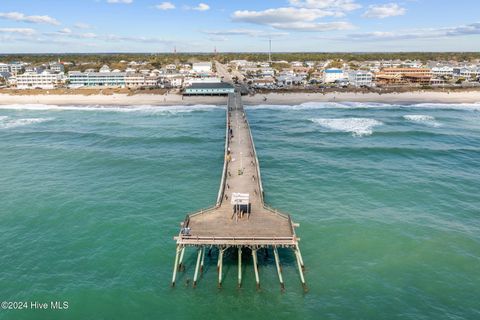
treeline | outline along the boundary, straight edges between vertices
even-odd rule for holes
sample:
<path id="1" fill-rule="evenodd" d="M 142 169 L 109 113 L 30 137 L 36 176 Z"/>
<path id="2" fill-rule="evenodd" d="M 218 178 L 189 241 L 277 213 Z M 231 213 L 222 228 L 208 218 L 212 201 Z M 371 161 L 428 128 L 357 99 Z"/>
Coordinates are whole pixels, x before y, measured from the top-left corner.
<path id="1" fill-rule="evenodd" d="M 57 60 L 74 63 L 76 65 L 87 63 L 91 63 L 97 66 L 105 64 L 109 65 L 116 64 L 123 60 L 128 62 L 133 61 L 139 61 L 146 62 L 153 67 L 158 68 L 170 63 L 191 63 L 199 61 L 217 60 L 223 63 L 233 60 L 267 61 L 269 57 L 267 53 L 177 53 L 104 53 L 101 54 L 0 54 L 0 62 L 6 62 L 21 61 L 36 64 L 40 64 Z M 393 60 L 397 59 L 406 60 L 418 60 L 424 62 L 431 60 L 438 61 L 457 61 L 459 62 L 480 60 L 480 52 L 401 52 L 379 53 L 313 53 L 299 52 L 297 53 L 272 53 L 272 60 L 277 61 L 281 60 L 290 61 L 309 61 L 342 60 L 346 62 L 353 61 L 382 60 Z"/>

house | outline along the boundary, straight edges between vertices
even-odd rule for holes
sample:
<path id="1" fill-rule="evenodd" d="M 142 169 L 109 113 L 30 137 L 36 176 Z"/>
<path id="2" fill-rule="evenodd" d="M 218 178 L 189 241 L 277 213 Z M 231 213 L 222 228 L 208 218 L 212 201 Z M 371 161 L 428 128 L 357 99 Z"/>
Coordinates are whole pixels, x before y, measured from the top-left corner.
<path id="1" fill-rule="evenodd" d="M 49 67 L 52 72 L 61 73 L 65 72 L 65 69 L 63 64 L 59 63 L 51 63 Z"/>
<path id="2" fill-rule="evenodd" d="M 0 63 L 0 72 L 10 72 L 10 68 L 8 64 L 2 63 Z"/>
<path id="3" fill-rule="evenodd" d="M 263 78 L 257 78 L 252 80 L 252 86 L 255 88 L 273 88 L 274 84 L 275 86 L 275 81 L 273 77 L 267 77 Z"/>
<path id="4" fill-rule="evenodd" d="M 373 75 L 371 72 L 359 70 L 357 71 L 352 71 L 348 73 L 348 78 L 349 84 L 353 86 L 360 87 L 364 86 L 369 87 L 373 85 Z"/>
<path id="5" fill-rule="evenodd" d="M 329 68 L 331 69 L 326 69 L 323 74 L 323 82 L 326 83 L 333 83 L 338 80 L 346 78 L 343 70 L 334 68 Z"/>
<path id="6" fill-rule="evenodd" d="M 197 63 L 193 63 L 192 67 L 192 71 L 195 73 L 202 74 L 208 74 L 212 72 L 212 63 L 210 62 L 201 62 Z"/>
<path id="7" fill-rule="evenodd" d="M 453 67 L 447 66 L 443 66 L 441 67 L 435 67 L 431 68 L 432 75 L 436 77 L 440 77 L 445 76 L 452 77 L 453 75 Z"/>
<path id="8" fill-rule="evenodd" d="M 111 72 L 111 70 L 107 65 L 103 65 L 100 69 L 99 72 L 102 73 L 106 73 Z"/>

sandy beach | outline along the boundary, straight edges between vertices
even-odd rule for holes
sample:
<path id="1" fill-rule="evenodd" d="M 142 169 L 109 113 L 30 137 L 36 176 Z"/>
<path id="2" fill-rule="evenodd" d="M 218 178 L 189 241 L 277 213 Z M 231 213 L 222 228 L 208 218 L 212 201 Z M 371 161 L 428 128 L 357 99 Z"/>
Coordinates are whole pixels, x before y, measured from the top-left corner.
<path id="1" fill-rule="evenodd" d="M 398 103 L 402 104 L 415 103 L 480 103 L 480 91 L 454 92 L 417 91 L 412 92 L 380 94 L 374 93 L 351 93 L 347 92 L 322 94 L 318 93 L 281 93 L 259 94 L 252 96 L 244 96 L 243 100 L 246 105 L 268 104 L 273 105 L 295 105 L 310 102 L 347 102 Z M 0 94 L 0 105 L 25 104 L 70 105 L 156 105 L 191 105 L 200 104 L 221 105 L 226 104 L 226 97 L 204 96 L 186 97 L 176 94 L 167 94 L 163 95 L 147 94 L 128 95 L 124 94 L 102 95 L 54 95 L 50 94 L 38 95 L 20 95 Z"/>

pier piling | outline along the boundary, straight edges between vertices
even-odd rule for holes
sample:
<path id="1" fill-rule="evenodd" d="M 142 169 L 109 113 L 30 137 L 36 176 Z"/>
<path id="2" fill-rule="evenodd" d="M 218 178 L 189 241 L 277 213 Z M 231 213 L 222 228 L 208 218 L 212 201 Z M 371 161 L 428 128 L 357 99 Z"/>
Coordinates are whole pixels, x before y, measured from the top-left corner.
<path id="1" fill-rule="evenodd" d="M 282 273 L 280 264 L 278 251 L 276 247 L 273 248 L 275 260 L 277 271 L 278 276 L 282 291 L 284 289 L 284 285 Z"/>
<path id="2" fill-rule="evenodd" d="M 199 272 L 201 258 L 203 249 L 201 248 L 199 248 L 198 251 L 196 264 L 194 276 L 193 283 L 193 287 L 196 287 L 198 274 Z"/>

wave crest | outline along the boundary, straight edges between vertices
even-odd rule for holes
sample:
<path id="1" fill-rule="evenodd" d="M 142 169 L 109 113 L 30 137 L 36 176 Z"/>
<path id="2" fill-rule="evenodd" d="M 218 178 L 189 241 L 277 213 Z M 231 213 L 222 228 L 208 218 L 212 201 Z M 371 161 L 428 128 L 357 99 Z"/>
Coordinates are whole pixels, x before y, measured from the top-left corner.
<path id="1" fill-rule="evenodd" d="M 53 118 L 31 118 L 11 119 L 7 116 L 4 116 L 0 117 L 0 129 L 7 129 L 36 124 L 53 120 Z"/>
<path id="2" fill-rule="evenodd" d="M 404 115 L 403 117 L 404 119 L 412 122 L 419 123 L 427 125 L 434 127 L 439 127 L 440 125 L 433 116 L 417 114 L 412 114 L 408 115 Z"/>
<path id="3" fill-rule="evenodd" d="M 371 135 L 373 132 L 373 128 L 377 126 L 383 125 L 383 122 L 374 119 L 368 118 L 338 118 L 334 119 L 326 118 L 314 118 L 316 119 L 311 119 L 311 121 L 325 128 L 335 131 L 352 133 L 352 135 L 357 137 Z"/>
<path id="4" fill-rule="evenodd" d="M 222 106 L 212 105 L 189 105 L 167 106 L 144 105 L 132 106 L 126 106 L 88 105 L 82 106 L 68 105 L 64 106 L 58 105 L 32 104 L 15 104 L 13 105 L 0 105 L 0 109 L 15 110 L 49 111 L 84 111 L 107 112 L 130 112 L 159 113 L 171 113 L 169 114 L 183 113 L 201 111 L 207 111 L 215 109 L 226 109 Z"/>

